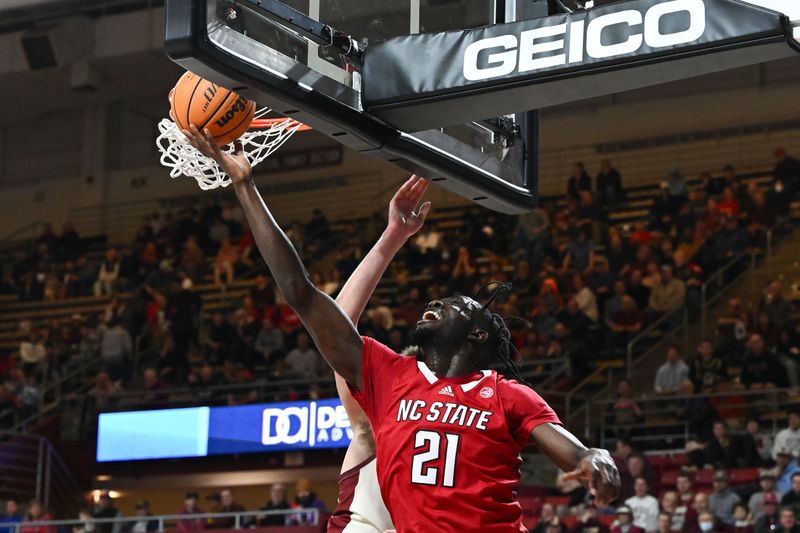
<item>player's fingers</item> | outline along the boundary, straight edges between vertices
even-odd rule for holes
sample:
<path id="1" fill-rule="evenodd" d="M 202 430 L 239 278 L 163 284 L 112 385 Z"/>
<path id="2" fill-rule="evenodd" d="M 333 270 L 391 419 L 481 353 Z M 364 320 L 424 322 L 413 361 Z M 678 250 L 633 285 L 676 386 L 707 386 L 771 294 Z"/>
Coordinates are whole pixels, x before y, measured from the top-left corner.
<path id="1" fill-rule="evenodd" d="M 427 189 L 428 181 L 420 177 L 412 186 L 410 190 L 409 196 L 417 203 L 422 197 Z"/>
<path id="2" fill-rule="evenodd" d="M 397 200 L 405 197 L 414 184 L 418 181 L 418 177 L 415 175 L 413 175 L 409 178 L 408 178 L 398 190 L 394 198 Z"/>
<path id="3" fill-rule="evenodd" d="M 424 223 L 427 216 L 432 206 L 431 201 L 427 201 L 423 203 L 418 212 L 417 217 L 421 223 Z"/>
<path id="4" fill-rule="evenodd" d="M 243 152 L 243 146 L 240 140 L 236 140 L 234 143 L 234 154 L 237 155 L 241 155 Z"/>
<path id="5" fill-rule="evenodd" d="M 564 480 L 582 480 L 586 477 L 582 469 L 579 468 L 572 471 L 565 473 Z"/>

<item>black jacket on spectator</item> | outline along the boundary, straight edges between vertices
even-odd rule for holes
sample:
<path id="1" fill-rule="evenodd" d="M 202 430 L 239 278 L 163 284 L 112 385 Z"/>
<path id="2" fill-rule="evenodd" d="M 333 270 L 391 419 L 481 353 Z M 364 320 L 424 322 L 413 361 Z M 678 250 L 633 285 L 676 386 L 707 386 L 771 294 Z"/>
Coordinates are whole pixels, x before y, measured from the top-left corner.
<path id="1" fill-rule="evenodd" d="M 692 382 L 696 391 L 699 392 L 712 389 L 719 382 L 727 380 L 727 370 L 725 362 L 716 354 L 712 355 L 711 359 L 705 360 L 698 354 L 690 361 L 690 371 L 689 378 Z"/>
<path id="2" fill-rule="evenodd" d="M 796 193 L 800 187 L 800 161 L 791 157 L 787 156 L 775 166 L 773 173 L 775 180 L 781 181 L 789 188 L 792 193 Z"/>
<path id="3" fill-rule="evenodd" d="M 748 350 L 743 361 L 740 380 L 745 386 L 749 388 L 754 384 L 772 384 L 778 387 L 784 387 L 787 383 L 787 378 L 785 369 L 778 360 L 772 353 L 765 351 L 759 355 L 754 354 L 752 351 Z"/>

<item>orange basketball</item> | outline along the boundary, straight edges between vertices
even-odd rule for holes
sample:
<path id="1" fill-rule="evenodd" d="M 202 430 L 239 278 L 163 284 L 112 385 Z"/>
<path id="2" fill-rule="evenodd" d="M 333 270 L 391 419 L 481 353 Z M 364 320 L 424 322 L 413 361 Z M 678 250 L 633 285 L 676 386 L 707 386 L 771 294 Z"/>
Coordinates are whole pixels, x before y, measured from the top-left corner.
<path id="1" fill-rule="evenodd" d="M 243 135 L 248 129 L 253 121 L 255 110 L 255 103 L 231 91 L 202 78 L 188 71 L 178 80 L 173 93 L 172 108 L 172 118 L 181 129 L 187 129 L 190 124 L 194 124 L 200 131 L 207 127 L 219 145 L 229 144 Z"/>

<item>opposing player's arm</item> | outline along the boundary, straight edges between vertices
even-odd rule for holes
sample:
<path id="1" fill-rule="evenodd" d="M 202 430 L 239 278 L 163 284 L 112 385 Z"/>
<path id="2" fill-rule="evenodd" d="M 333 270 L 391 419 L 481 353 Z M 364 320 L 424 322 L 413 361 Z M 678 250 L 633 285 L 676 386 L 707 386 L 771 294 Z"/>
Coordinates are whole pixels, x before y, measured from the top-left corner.
<path id="1" fill-rule="evenodd" d="M 237 142 L 234 154 L 228 154 L 221 151 L 209 131 L 200 132 L 191 124 L 191 129 L 183 132 L 198 150 L 215 160 L 231 179 L 236 194 L 243 208 L 260 252 L 287 302 L 295 311 L 311 335 L 323 356 L 335 371 L 357 388 L 361 387 L 362 340 L 351 321 L 328 295 L 317 289 L 311 281 L 301 260 L 288 238 L 278 225 L 254 185 L 250 165 L 243 153 L 241 145 Z"/>
<path id="2" fill-rule="evenodd" d="M 420 229 L 431 206 L 430 202 L 423 203 L 417 211 L 417 206 L 428 187 L 428 181 L 417 176 L 413 176 L 404 183 L 391 200 L 389 207 L 389 216 L 387 226 L 380 238 L 364 258 L 342 288 L 336 301 L 355 326 L 358 322 L 370 298 L 394 256 L 411 236 Z M 360 428 L 369 429 L 369 423 L 364 412 L 352 396 L 345 380 L 337 374 L 336 379 L 337 390 L 355 432 Z"/>
<path id="3" fill-rule="evenodd" d="M 565 479 L 576 479 L 588 486 L 599 503 L 606 504 L 617 498 L 619 492 L 620 482 L 619 473 L 613 460 L 607 450 L 592 448 L 587 448 L 572 434 L 560 425 L 552 423 L 545 423 L 537 426 L 530 432 L 531 439 L 543 453 L 561 469 L 566 472 Z"/>

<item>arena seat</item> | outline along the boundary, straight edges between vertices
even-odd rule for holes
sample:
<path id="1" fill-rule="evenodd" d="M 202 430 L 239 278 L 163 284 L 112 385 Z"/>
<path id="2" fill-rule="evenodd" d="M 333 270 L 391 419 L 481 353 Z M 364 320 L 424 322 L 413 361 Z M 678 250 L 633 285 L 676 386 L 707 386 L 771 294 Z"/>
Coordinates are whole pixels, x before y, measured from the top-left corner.
<path id="1" fill-rule="evenodd" d="M 733 469 L 729 471 L 729 478 L 732 485 L 748 484 L 757 482 L 759 469 L 757 468 L 741 468 L 739 469 Z"/>

